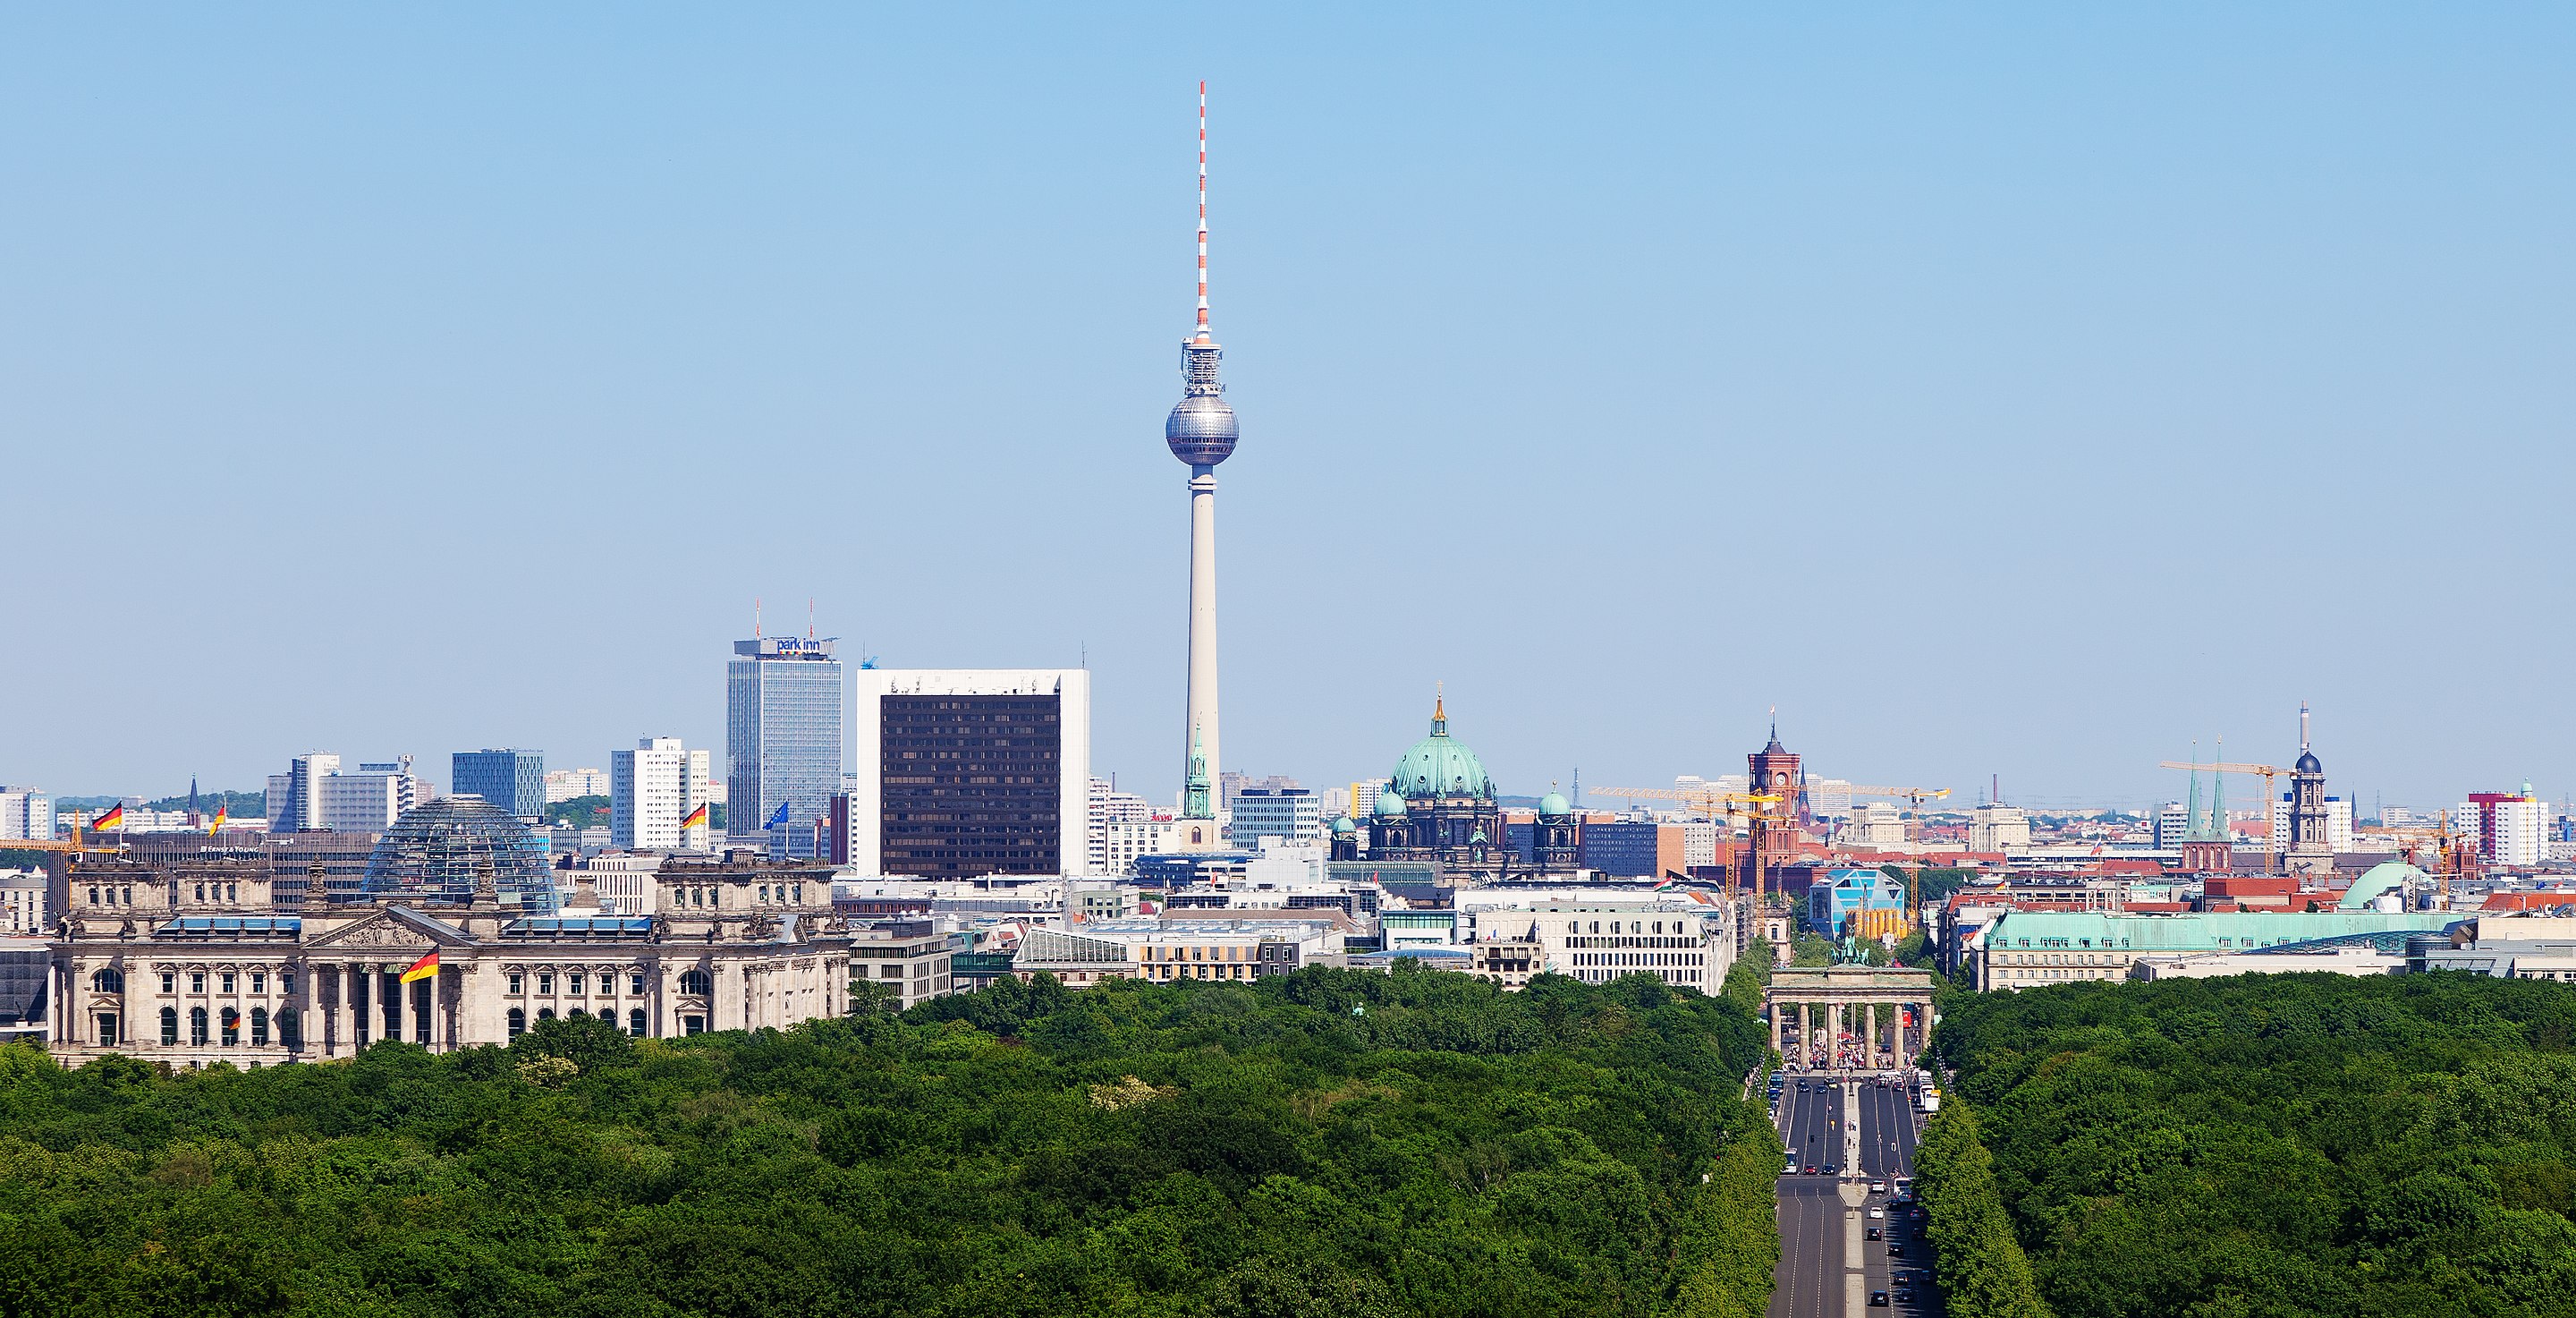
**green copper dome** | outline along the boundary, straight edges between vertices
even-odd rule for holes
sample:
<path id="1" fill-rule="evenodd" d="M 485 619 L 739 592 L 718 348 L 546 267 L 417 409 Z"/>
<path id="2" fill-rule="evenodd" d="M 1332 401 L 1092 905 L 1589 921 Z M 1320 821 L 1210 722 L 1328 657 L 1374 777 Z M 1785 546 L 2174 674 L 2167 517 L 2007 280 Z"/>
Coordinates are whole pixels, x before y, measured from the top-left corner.
<path id="1" fill-rule="evenodd" d="M 1404 800 L 1393 788 L 1379 791 L 1373 811 L 1375 818 L 1390 819 L 1402 818 L 1406 812 Z"/>
<path id="2" fill-rule="evenodd" d="M 1552 790 L 1541 798 L 1537 808 L 1538 815 L 1549 817 L 1571 814 L 1571 806 L 1565 797 L 1556 791 Z"/>
<path id="3" fill-rule="evenodd" d="M 1394 793 L 1413 799 L 1430 797 L 1491 799 L 1493 787 L 1480 761 L 1474 753 L 1448 735 L 1444 701 L 1436 701 L 1430 735 L 1415 744 L 1399 761 L 1391 774 Z"/>
<path id="4" fill-rule="evenodd" d="M 1331 831 L 1337 835 L 1348 835 L 1356 832 L 1357 826 L 1355 822 L 1351 817 L 1345 815 L 1336 818 L 1331 827 Z"/>

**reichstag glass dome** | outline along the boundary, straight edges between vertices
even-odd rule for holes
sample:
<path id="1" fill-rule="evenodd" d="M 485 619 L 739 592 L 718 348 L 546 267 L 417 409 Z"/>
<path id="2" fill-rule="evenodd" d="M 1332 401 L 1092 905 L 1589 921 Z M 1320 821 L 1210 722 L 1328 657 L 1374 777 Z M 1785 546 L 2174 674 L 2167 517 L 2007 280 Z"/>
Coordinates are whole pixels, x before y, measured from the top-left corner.
<path id="1" fill-rule="evenodd" d="M 552 915 L 561 904 L 545 845 L 524 825 L 481 797 L 463 795 L 439 798 L 405 813 L 379 840 L 370 857 L 362 889 L 365 901 L 463 905 L 473 901 L 487 874 L 494 897 L 529 914 Z"/>

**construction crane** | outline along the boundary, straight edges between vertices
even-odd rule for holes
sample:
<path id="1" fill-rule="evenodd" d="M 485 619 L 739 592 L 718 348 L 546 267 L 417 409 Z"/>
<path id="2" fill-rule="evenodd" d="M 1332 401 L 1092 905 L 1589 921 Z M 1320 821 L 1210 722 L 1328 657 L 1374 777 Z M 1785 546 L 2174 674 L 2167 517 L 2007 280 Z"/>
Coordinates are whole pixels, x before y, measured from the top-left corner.
<path id="1" fill-rule="evenodd" d="M 2452 878 L 2473 878 L 2476 855 L 2465 833 L 2454 835 L 2449 824 L 2449 811 L 2438 812 L 2434 839 L 2438 857 L 2433 874 L 2443 909 L 2449 910 Z M 2410 838 L 2402 848 L 2408 864 L 2423 868 L 2416 860 L 2421 842 Z"/>
<path id="2" fill-rule="evenodd" d="M 66 853 L 76 865 L 80 856 L 87 854 L 109 854 L 120 850 L 118 846 L 102 846 L 87 844 L 78 839 L 80 830 L 76 830 L 71 839 L 32 839 L 16 838 L 0 839 L 0 851 L 24 851 Z"/>
<path id="3" fill-rule="evenodd" d="M 1632 809 L 1634 800 L 1669 800 L 1715 812 L 1717 807 L 1739 804 L 1778 804 L 1786 798 L 1776 795 L 1725 792 L 1715 788 L 1656 788 L 1596 787 L 1589 790 L 1596 795 L 1605 795 L 1631 801 Z M 1729 808 L 1725 813 L 1732 815 L 1744 813 Z"/>
<path id="4" fill-rule="evenodd" d="M 1765 808 L 1757 812 L 1760 817 L 1770 817 L 1767 807 L 1777 807 L 1785 798 L 1775 794 L 1733 793 L 1713 788 L 1593 788 L 1592 792 L 1630 800 L 1632 809 L 1636 799 L 1675 801 L 1713 815 L 1722 814 L 1730 830 L 1737 820 L 1757 817 L 1737 808 L 1740 804 Z M 1723 891 L 1726 901 L 1733 902 L 1737 887 L 1736 866 L 1730 864 Z"/>
<path id="5" fill-rule="evenodd" d="M 1942 799 L 1950 795 L 1952 788 L 1929 789 L 1913 787 L 1895 787 L 1852 785 L 1837 789 L 1855 796 L 1870 796 L 1896 798 L 1907 800 L 1913 808 L 1918 809 L 1924 801 Z"/>

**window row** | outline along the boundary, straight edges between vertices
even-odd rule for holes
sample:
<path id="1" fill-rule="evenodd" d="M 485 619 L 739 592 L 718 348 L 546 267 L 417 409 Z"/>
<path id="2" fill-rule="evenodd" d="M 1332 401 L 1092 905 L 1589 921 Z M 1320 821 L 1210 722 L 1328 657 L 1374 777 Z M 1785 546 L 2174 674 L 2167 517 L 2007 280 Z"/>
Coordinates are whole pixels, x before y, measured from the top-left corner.
<path id="1" fill-rule="evenodd" d="M 230 971 L 211 972 L 219 993 L 236 994 L 244 978 L 248 980 L 248 992 L 253 995 L 265 995 L 269 992 L 270 973 L 263 968 L 246 972 Z M 123 994 L 126 990 L 126 978 L 122 971 L 109 967 L 94 971 L 90 979 L 91 991 L 103 994 Z M 205 971 L 187 971 L 188 993 L 202 995 L 208 991 L 210 973 Z M 293 995 L 296 990 L 296 974 L 292 971 L 281 971 L 276 974 L 277 990 L 281 995 Z M 174 995 L 178 992 L 179 972 L 163 971 L 159 975 L 161 995 Z"/>
<path id="2" fill-rule="evenodd" d="M 246 1016 L 238 1009 L 227 1007 L 212 1015 L 204 1006 L 187 1010 L 187 1042 L 194 1047 L 210 1043 L 210 1023 L 219 1027 L 220 1045 L 228 1047 L 242 1044 L 243 1025 L 247 1019 L 250 1045 L 267 1046 L 271 1041 L 272 1023 L 279 1043 L 290 1050 L 301 1048 L 300 1013 L 294 1008 L 281 1008 L 273 1015 L 265 1007 L 253 1007 Z M 178 1046 L 181 1038 L 181 1014 L 176 1007 L 163 1007 L 159 1012 L 160 1042 L 165 1046 Z M 103 1044 L 115 1044 L 116 1018 L 110 1014 L 99 1017 Z"/>
<path id="3" fill-rule="evenodd" d="M 1608 933 L 1665 935 L 1667 921 L 1613 920 L 1609 922 Z M 1569 921 L 1566 927 L 1567 935 L 1600 934 L 1604 932 L 1601 920 L 1588 921 Z M 1672 935 L 1680 935 L 1689 932 L 1689 926 L 1684 920 L 1669 921 Z"/>
<path id="4" fill-rule="evenodd" d="M 589 992 L 592 980 L 592 972 L 568 972 L 559 976 L 556 972 L 515 972 L 507 974 L 507 992 L 511 995 L 525 995 L 528 981 L 533 976 L 537 995 L 555 995 L 560 981 L 567 996 L 582 996 Z M 641 996 L 647 992 L 647 976 L 642 971 L 626 971 L 629 995 Z M 615 993 L 616 972 L 600 971 L 596 973 L 596 989 L 601 996 Z M 691 975 L 706 976 L 704 971 L 684 972 L 682 979 L 684 986 Z"/>
<path id="5" fill-rule="evenodd" d="M 513 1041 L 526 1032 L 530 1024 L 529 1014 L 524 1008 L 511 1008 L 507 1014 L 507 1034 Z M 649 1035 L 649 1019 L 645 1010 L 631 1009 L 626 1016 L 626 1031 L 631 1037 L 643 1038 Z M 695 1035 L 705 1032 L 705 1016 L 685 1014 L 681 1019 L 684 1034 Z M 538 1022 L 556 1019 L 556 1013 L 550 1008 L 539 1008 L 534 1019 Z M 576 1007 L 565 1014 L 567 1019 L 585 1018 L 588 1013 Z M 598 1017 L 615 1026 L 616 1014 L 612 1011 L 602 1011 Z"/>

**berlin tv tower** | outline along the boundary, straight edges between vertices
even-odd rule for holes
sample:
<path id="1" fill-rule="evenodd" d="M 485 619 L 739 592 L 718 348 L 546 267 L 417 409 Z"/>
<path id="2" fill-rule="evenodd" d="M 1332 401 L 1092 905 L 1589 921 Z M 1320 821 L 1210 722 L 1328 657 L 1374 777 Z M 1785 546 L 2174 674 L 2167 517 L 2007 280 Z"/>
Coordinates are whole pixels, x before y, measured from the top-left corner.
<path id="1" fill-rule="evenodd" d="M 1203 759 L 1197 770 L 1212 785 L 1219 777 L 1219 750 L 1214 511 L 1215 467 L 1233 453 L 1239 429 L 1219 378 L 1220 348 L 1211 335 L 1207 295 L 1206 88 L 1203 79 L 1199 86 L 1198 175 L 1199 190 L 1197 307 L 1195 326 L 1184 346 L 1184 396 L 1166 419 L 1166 440 L 1171 453 L 1190 467 L 1191 529 L 1186 720 L 1182 733 L 1185 781 L 1193 772 L 1192 759 Z"/>

